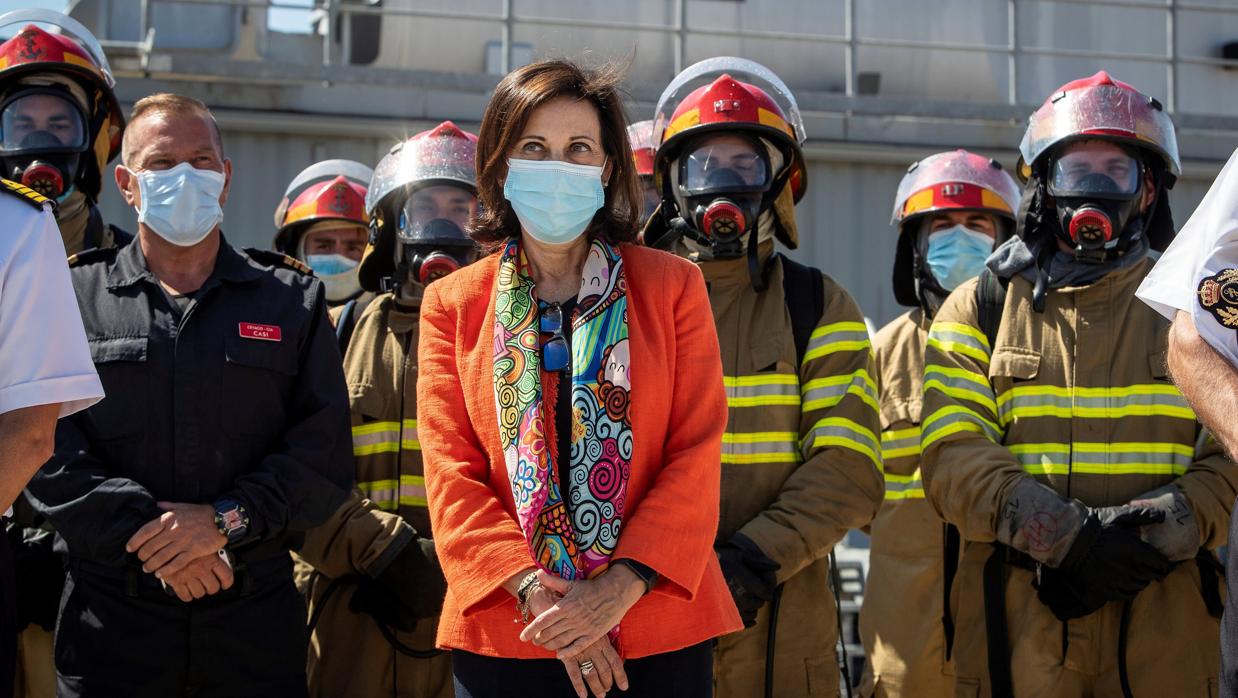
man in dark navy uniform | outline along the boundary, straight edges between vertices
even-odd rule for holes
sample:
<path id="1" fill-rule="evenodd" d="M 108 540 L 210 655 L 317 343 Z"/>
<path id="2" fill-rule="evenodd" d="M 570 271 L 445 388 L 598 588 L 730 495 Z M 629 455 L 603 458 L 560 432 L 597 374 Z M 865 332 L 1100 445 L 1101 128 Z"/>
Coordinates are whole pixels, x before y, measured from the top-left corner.
<path id="1" fill-rule="evenodd" d="M 345 501 L 353 476 L 348 399 L 321 283 L 282 255 L 240 252 L 223 239 L 219 226 L 231 176 L 216 123 L 204 104 L 177 95 L 155 95 L 135 103 L 116 180 L 127 203 L 138 209 L 139 237 L 126 248 L 86 252 L 69 263 L 91 353 L 108 397 L 57 426 L 55 454 L 28 486 L 32 500 L 58 531 L 57 547 L 68 555 L 69 575 L 59 614 L 56 647 L 59 696 L 296 696 L 305 694 L 305 606 L 294 588 L 289 550 L 305 530 L 323 522 Z"/>

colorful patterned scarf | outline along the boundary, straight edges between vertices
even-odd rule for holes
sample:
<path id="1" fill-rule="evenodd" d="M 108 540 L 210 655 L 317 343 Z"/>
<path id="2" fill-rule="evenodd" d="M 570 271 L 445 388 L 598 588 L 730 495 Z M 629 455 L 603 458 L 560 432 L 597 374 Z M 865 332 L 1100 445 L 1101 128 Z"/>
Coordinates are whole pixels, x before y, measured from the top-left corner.
<path id="1" fill-rule="evenodd" d="M 571 372 L 572 435 L 566 502 L 547 438 L 547 413 L 543 404 L 538 307 L 526 257 L 515 239 L 502 252 L 498 277 L 494 335 L 494 384 L 501 441 L 519 521 L 534 559 L 545 570 L 566 579 L 587 579 L 605 570 L 617 543 L 623 514 L 633 446 L 629 410 L 631 399 L 626 287 L 622 259 L 612 246 L 598 239 L 593 242 L 584 266 L 575 317 L 572 321 Z"/>

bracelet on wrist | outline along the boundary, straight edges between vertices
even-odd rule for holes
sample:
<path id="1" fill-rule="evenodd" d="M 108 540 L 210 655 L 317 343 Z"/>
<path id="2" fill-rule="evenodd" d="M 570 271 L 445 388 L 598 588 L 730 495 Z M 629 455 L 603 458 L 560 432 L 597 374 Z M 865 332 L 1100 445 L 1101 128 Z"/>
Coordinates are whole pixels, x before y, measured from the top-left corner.
<path id="1" fill-rule="evenodd" d="M 530 572 L 521 581 L 516 591 L 517 609 L 520 614 L 520 618 L 516 621 L 527 625 L 533 616 L 529 607 L 529 598 L 534 591 L 542 585 L 538 580 L 536 572 Z"/>

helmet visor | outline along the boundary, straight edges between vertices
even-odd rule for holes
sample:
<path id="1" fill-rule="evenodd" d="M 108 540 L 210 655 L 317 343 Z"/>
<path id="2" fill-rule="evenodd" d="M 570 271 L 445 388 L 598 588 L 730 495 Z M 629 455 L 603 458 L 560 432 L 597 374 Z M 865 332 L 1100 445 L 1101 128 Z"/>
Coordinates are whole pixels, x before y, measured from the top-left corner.
<path id="1" fill-rule="evenodd" d="M 763 65 L 747 59 L 725 56 L 720 56 L 704 60 L 689 67 L 682 72 L 666 87 L 658 101 L 652 136 L 655 145 L 659 145 L 676 109 L 683 100 L 695 90 L 711 83 L 726 74 L 739 81 L 757 87 L 766 93 L 782 111 L 794 133 L 793 137 L 798 144 L 802 146 L 806 138 L 802 116 L 792 92 L 780 78 Z"/>
<path id="2" fill-rule="evenodd" d="M 1061 93 L 1030 116 L 1029 126 L 1019 147 L 1024 162 L 1033 165 L 1052 147 L 1065 139 L 1090 135 L 1118 140 L 1152 149 L 1164 157 L 1168 168 L 1174 174 L 1180 174 L 1180 162 L 1176 136 L 1171 119 L 1156 101 L 1137 92 L 1111 85 L 1100 85 Z"/>
<path id="3" fill-rule="evenodd" d="M 1139 189 L 1141 170 L 1138 160 L 1111 144 L 1105 144 L 1111 147 L 1098 149 L 1078 149 L 1065 153 L 1054 160 L 1049 181 L 1049 192 L 1056 196 L 1092 196 L 1126 198 L 1134 195 Z"/>
<path id="4" fill-rule="evenodd" d="M 419 188 L 411 194 L 400 212 L 397 228 L 397 238 L 404 244 L 471 245 L 473 241 L 464 233 L 471 218 L 477 211 L 477 198 L 473 193 L 463 187 L 447 184 Z"/>
<path id="5" fill-rule="evenodd" d="M 75 101 L 49 88 L 19 93 L 0 106 L 0 152 L 10 155 L 37 152 L 81 152 L 87 148 L 87 130 L 83 113 Z"/>
<path id="6" fill-rule="evenodd" d="M 287 187 L 284 196 L 289 200 L 293 199 L 311 185 L 323 181 L 332 180 L 341 175 L 363 187 L 368 187 L 374 171 L 359 162 L 343 159 L 332 159 L 318 162 L 308 167 L 298 174 Z"/>
<path id="7" fill-rule="evenodd" d="M 476 143 L 468 138 L 423 136 L 419 138 L 412 138 L 394 147 L 376 166 L 366 198 L 366 209 L 373 216 L 379 204 L 392 192 L 406 186 L 436 180 L 455 182 L 473 190 L 476 185 L 475 167 Z"/>
<path id="8" fill-rule="evenodd" d="M 680 185 L 685 195 L 733 192 L 754 192 L 768 190 L 771 184 L 771 175 L 764 147 L 754 140 L 737 134 L 717 133 L 703 138 L 688 148 L 681 161 Z"/>

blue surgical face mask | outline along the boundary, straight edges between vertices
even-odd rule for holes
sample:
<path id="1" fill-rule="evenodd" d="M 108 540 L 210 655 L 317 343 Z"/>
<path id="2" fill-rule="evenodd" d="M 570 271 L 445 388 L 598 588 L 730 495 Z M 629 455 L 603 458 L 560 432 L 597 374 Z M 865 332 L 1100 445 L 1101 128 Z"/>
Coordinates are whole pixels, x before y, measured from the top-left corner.
<path id="1" fill-rule="evenodd" d="M 356 268 L 360 262 L 339 254 L 329 254 L 321 255 L 311 254 L 305 256 L 306 263 L 323 283 L 326 299 L 331 304 L 341 303 L 360 294 L 361 290 Z"/>
<path id="2" fill-rule="evenodd" d="M 340 254 L 310 254 L 305 256 L 307 265 L 320 277 L 332 276 L 350 272 L 358 266 L 357 261 Z"/>
<path id="3" fill-rule="evenodd" d="M 189 247 L 202 241 L 222 220 L 223 214 L 219 199 L 225 184 L 225 174 L 212 170 L 198 169 L 186 162 L 166 170 L 149 170 L 133 173 L 137 178 L 141 200 L 138 210 L 138 220 L 170 243 L 178 246 Z"/>
<path id="4" fill-rule="evenodd" d="M 967 280 L 980 274 L 984 270 L 986 260 L 992 252 L 995 239 L 985 234 L 969 229 L 960 224 L 950 228 L 931 233 L 928 239 L 928 246 L 926 260 L 932 275 L 943 289 L 951 291 Z"/>
<path id="5" fill-rule="evenodd" d="M 510 159 L 503 194 L 511 204 L 525 232 L 538 241 L 549 244 L 564 244 L 572 242 L 584 232 L 598 210 L 604 205 L 605 193 L 601 178 L 604 167 L 573 164 L 561 161 L 541 161 Z"/>

